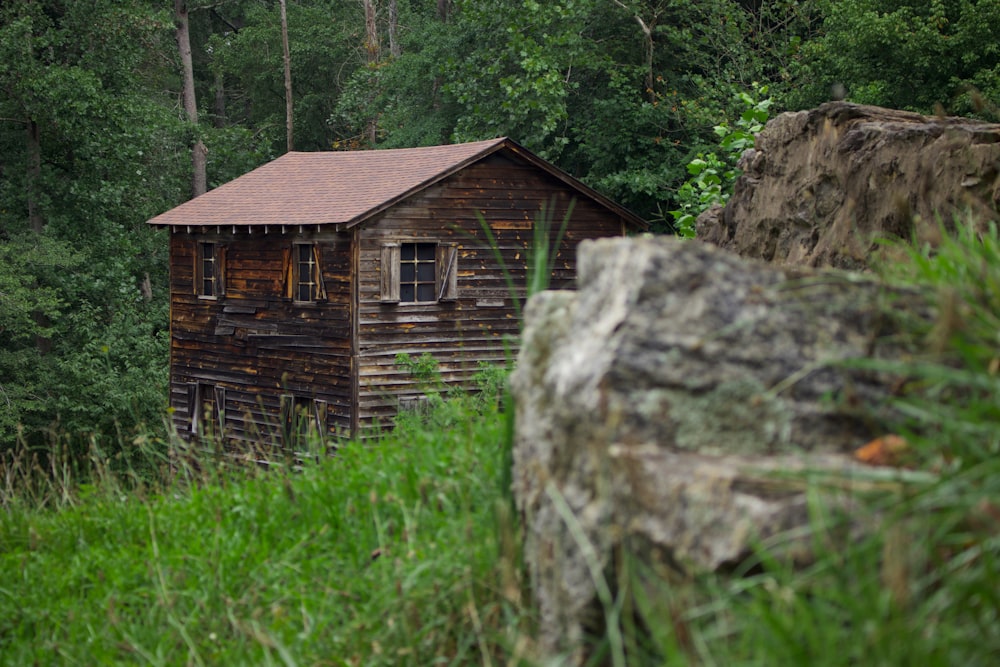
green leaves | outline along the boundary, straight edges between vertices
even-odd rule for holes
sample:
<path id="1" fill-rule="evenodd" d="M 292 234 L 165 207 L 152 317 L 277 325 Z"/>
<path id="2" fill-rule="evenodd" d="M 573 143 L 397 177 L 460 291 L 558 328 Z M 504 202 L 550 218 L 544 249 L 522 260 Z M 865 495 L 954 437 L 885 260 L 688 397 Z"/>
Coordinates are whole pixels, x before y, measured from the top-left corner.
<path id="1" fill-rule="evenodd" d="M 676 197 L 679 208 L 669 212 L 672 217 L 675 231 L 681 237 L 692 238 L 696 235 L 695 224 L 698 216 L 712 206 L 725 204 L 729 197 L 734 183 L 739 174 L 736 165 L 744 150 L 753 147 L 756 134 L 762 130 L 768 118 L 768 111 L 773 103 L 773 98 L 756 99 L 768 94 L 768 87 L 755 84 L 753 89 L 754 97 L 743 90 L 734 96 L 746 108 L 741 112 L 734 129 L 725 121 L 713 128 L 723 154 L 721 158 L 714 152 L 700 153 L 687 164 L 687 171 L 691 177 L 677 190 Z"/>
<path id="2" fill-rule="evenodd" d="M 464 111 L 457 119 L 454 135 L 456 140 L 471 140 L 503 135 L 515 137 L 530 148 L 553 157 L 561 144 L 560 129 L 568 118 L 567 100 L 578 84 L 572 74 L 573 65 L 585 54 L 588 46 L 580 34 L 586 25 L 589 2 L 564 2 L 540 3 L 529 0 L 521 3 L 459 2 L 455 23 L 452 27 L 467 45 L 461 48 L 465 57 L 451 59 L 445 66 L 443 91 L 457 102 Z"/>
<path id="3" fill-rule="evenodd" d="M 57 288 L 58 276 L 79 267 L 81 259 L 70 246 L 48 236 L 33 237 L 28 235 L 19 235 L 0 244 L 0 340 L 5 342 L 5 346 L 22 345 L 36 336 L 51 336 L 53 323 L 57 322 L 67 304 Z"/>
<path id="4" fill-rule="evenodd" d="M 77 446 L 93 433 L 99 440 L 143 421 L 157 423 L 162 409 L 166 358 L 166 275 L 163 242 L 143 224 L 147 218 L 181 201 L 185 171 L 176 149 L 181 142 L 175 115 L 161 92 L 164 55 L 173 53 L 172 23 L 161 10 L 141 0 L 114 0 L 98 3 L 39 2 L 5 4 L 0 11 L 0 117 L 0 167 L 5 175 L 0 191 L 0 371 L 4 408 L 0 417 L 0 451 L 18 440 L 34 445 L 52 446 L 52 425 L 68 430 Z M 140 296 L 139 284 L 148 278 L 153 297 L 148 303 Z M 37 127 L 37 137 L 28 138 L 27 127 Z"/>
<path id="5" fill-rule="evenodd" d="M 845 0 L 817 3 L 823 14 L 822 32 L 814 39 L 803 43 L 801 60 L 792 72 L 797 85 L 791 92 L 797 106 L 812 105 L 829 99 L 830 87 L 835 84 L 843 85 L 849 101 L 933 113 L 938 105 L 948 113 L 996 118 L 995 103 L 1000 97 L 1000 80 L 995 76 L 1000 60 L 995 37 L 1000 27 L 1000 7 L 997 3 L 972 0 L 899 1 L 895 0 Z"/>

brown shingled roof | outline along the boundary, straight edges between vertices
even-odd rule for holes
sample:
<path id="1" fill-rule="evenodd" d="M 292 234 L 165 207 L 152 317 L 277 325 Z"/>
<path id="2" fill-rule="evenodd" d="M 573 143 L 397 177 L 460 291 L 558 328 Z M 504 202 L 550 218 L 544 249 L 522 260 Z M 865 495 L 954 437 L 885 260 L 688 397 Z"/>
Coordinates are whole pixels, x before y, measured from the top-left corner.
<path id="1" fill-rule="evenodd" d="M 240 177 L 149 220 L 148 224 L 159 226 L 235 226 L 357 224 L 405 197 L 421 190 L 495 151 L 506 148 L 558 177 L 630 219 L 645 223 L 629 212 L 603 197 L 509 139 L 501 138 L 486 141 L 429 147 L 340 152 L 290 152 Z"/>

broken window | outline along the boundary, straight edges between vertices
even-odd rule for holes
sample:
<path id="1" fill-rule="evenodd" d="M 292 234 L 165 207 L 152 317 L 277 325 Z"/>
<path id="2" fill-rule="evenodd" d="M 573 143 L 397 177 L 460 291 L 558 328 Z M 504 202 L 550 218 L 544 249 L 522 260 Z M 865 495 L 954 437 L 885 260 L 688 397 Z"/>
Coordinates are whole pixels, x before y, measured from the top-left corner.
<path id="1" fill-rule="evenodd" d="M 307 397 L 285 394 L 280 397 L 280 405 L 282 428 L 282 438 L 284 446 L 292 450 L 305 449 L 310 442 L 318 442 L 324 437 L 327 419 L 327 402 Z"/>
<path id="2" fill-rule="evenodd" d="M 216 298 L 224 294 L 224 286 L 223 271 L 224 267 L 223 250 L 219 245 L 213 242 L 198 242 L 197 247 L 197 253 L 195 269 L 195 290 L 200 297 L 209 298 Z"/>
<path id="3" fill-rule="evenodd" d="M 285 253 L 286 296 L 297 302 L 307 303 L 326 299 L 320 259 L 320 250 L 318 245 L 314 243 L 296 243 L 292 246 L 290 258 L 287 249 Z"/>
<path id="4" fill-rule="evenodd" d="M 295 246 L 296 252 L 296 259 L 295 300 L 300 301 L 316 301 L 318 297 L 318 287 L 319 283 L 318 272 L 318 263 L 315 257 L 314 245 L 309 244 L 300 244 Z"/>
<path id="5" fill-rule="evenodd" d="M 225 387 L 204 383 L 189 383 L 188 388 L 188 413 L 190 417 L 189 432 L 202 436 L 208 436 L 222 434 L 225 426 Z"/>

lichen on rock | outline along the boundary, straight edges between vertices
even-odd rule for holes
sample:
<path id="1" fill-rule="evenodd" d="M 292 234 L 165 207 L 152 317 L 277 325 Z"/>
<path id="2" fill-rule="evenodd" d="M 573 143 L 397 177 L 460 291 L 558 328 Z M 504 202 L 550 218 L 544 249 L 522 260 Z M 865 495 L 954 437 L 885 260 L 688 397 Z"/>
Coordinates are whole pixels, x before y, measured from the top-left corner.
<path id="1" fill-rule="evenodd" d="M 916 291 L 890 288 L 872 279 L 849 273 L 780 267 L 749 261 L 704 244 L 660 238 L 590 240 L 580 245 L 579 292 L 545 292 L 528 301 L 521 353 L 511 382 L 516 404 L 514 494 L 524 519 L 526 559 L 540 612 L 542 646 L 552 654 L 579 649 L 595 595 L 594 571 L 611 568 L 617 548 L 658 556 L 658 560 L 689 573 L 710 572 L 740 562 L 757 542 L 807 523 L 805 487 L 776 480 L 775 473 L 814 468 L 849 475 L 854 465 L 849 453 L 879 433 L 880 422 L 889 416 L 886 398 L 896 378 L 843 365 L 844 361 L 864 357 L 895 358 L 908 353 L 907 340 L 895 327 L 894 311 L 926 312 L 924 297 Z M 782 547 L 787 558 L 802 558 L 809 544 L 790 542 Z"/>

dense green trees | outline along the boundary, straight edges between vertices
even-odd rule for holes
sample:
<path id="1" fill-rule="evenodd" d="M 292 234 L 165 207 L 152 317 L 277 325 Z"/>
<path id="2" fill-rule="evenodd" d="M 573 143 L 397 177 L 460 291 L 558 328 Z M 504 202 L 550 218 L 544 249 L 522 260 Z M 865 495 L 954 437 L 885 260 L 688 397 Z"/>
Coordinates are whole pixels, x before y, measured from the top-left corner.
<path id="1" fill-rule="evenodd" d="M 68 3 L 49 1 L 6 3 L 0 10 L 0 212 L 0 315 L 0 401 L 0 445 L 9 444 L 19 431 L 31 443 L 45 442 L 43 431 L 54 425 L 69 432 L 113 431 L 114 424 L 157 418 L 162 406 L 166 318 L 163 244 L 144 228 L 143 218 L 178 202 L 185 168 L 176 159 L 183 130 L 160 92 L 174 74 L 157 56 L 169 52 L 169 16 L 138 0 Z"/>
<path id="2" fill-rule="evenodd" d="M 933 112 L 938 104 L 947 111 L 992 116 L 1000 89 L 998 0 L 775 0 L 286 0 L 296 150 L 413 146 L 508 135 L 668 230 L 689 160 L 716 147 L 713 127 L 743 110 L 737 94 L 766 83 L 776 111 L 826 101 L 834 84 L 842 85 L 849 99 Z M 0 449 L 19 437 L 42 444 L 50 427 L 74 433 L 128 431 L 141 423 L 158 428 L 164 401 L 167 334 L 165 240 L 143 222 L 191 196 L 193 148 L 205 146 L 207 186 L 216 187 L 286 150 L 286 102 L 279 3 L 274 0 L 136 0 L 24 0 L 0 6 L 0 397 Z M 185 112 L 177 18 L 187 19 L 195 113 Z"/>
<path id="3" fill-rule="evenodd" d="M 996 120 L 996 105 L 1000 98 L 1000 44 L 995 37 L 1000 31 L 1000 3 L 995 0 L 823 0 L 814 3 L 822 19 L 819 37 L 803 44 L 798 70 L 799 90 L 790 100 L 792 104 L 806 106 L 826 99 L 831 85 L 840 85 L 849 100 L 923 112 L 941 111 L 951 114 L 980 114 Z"/>

